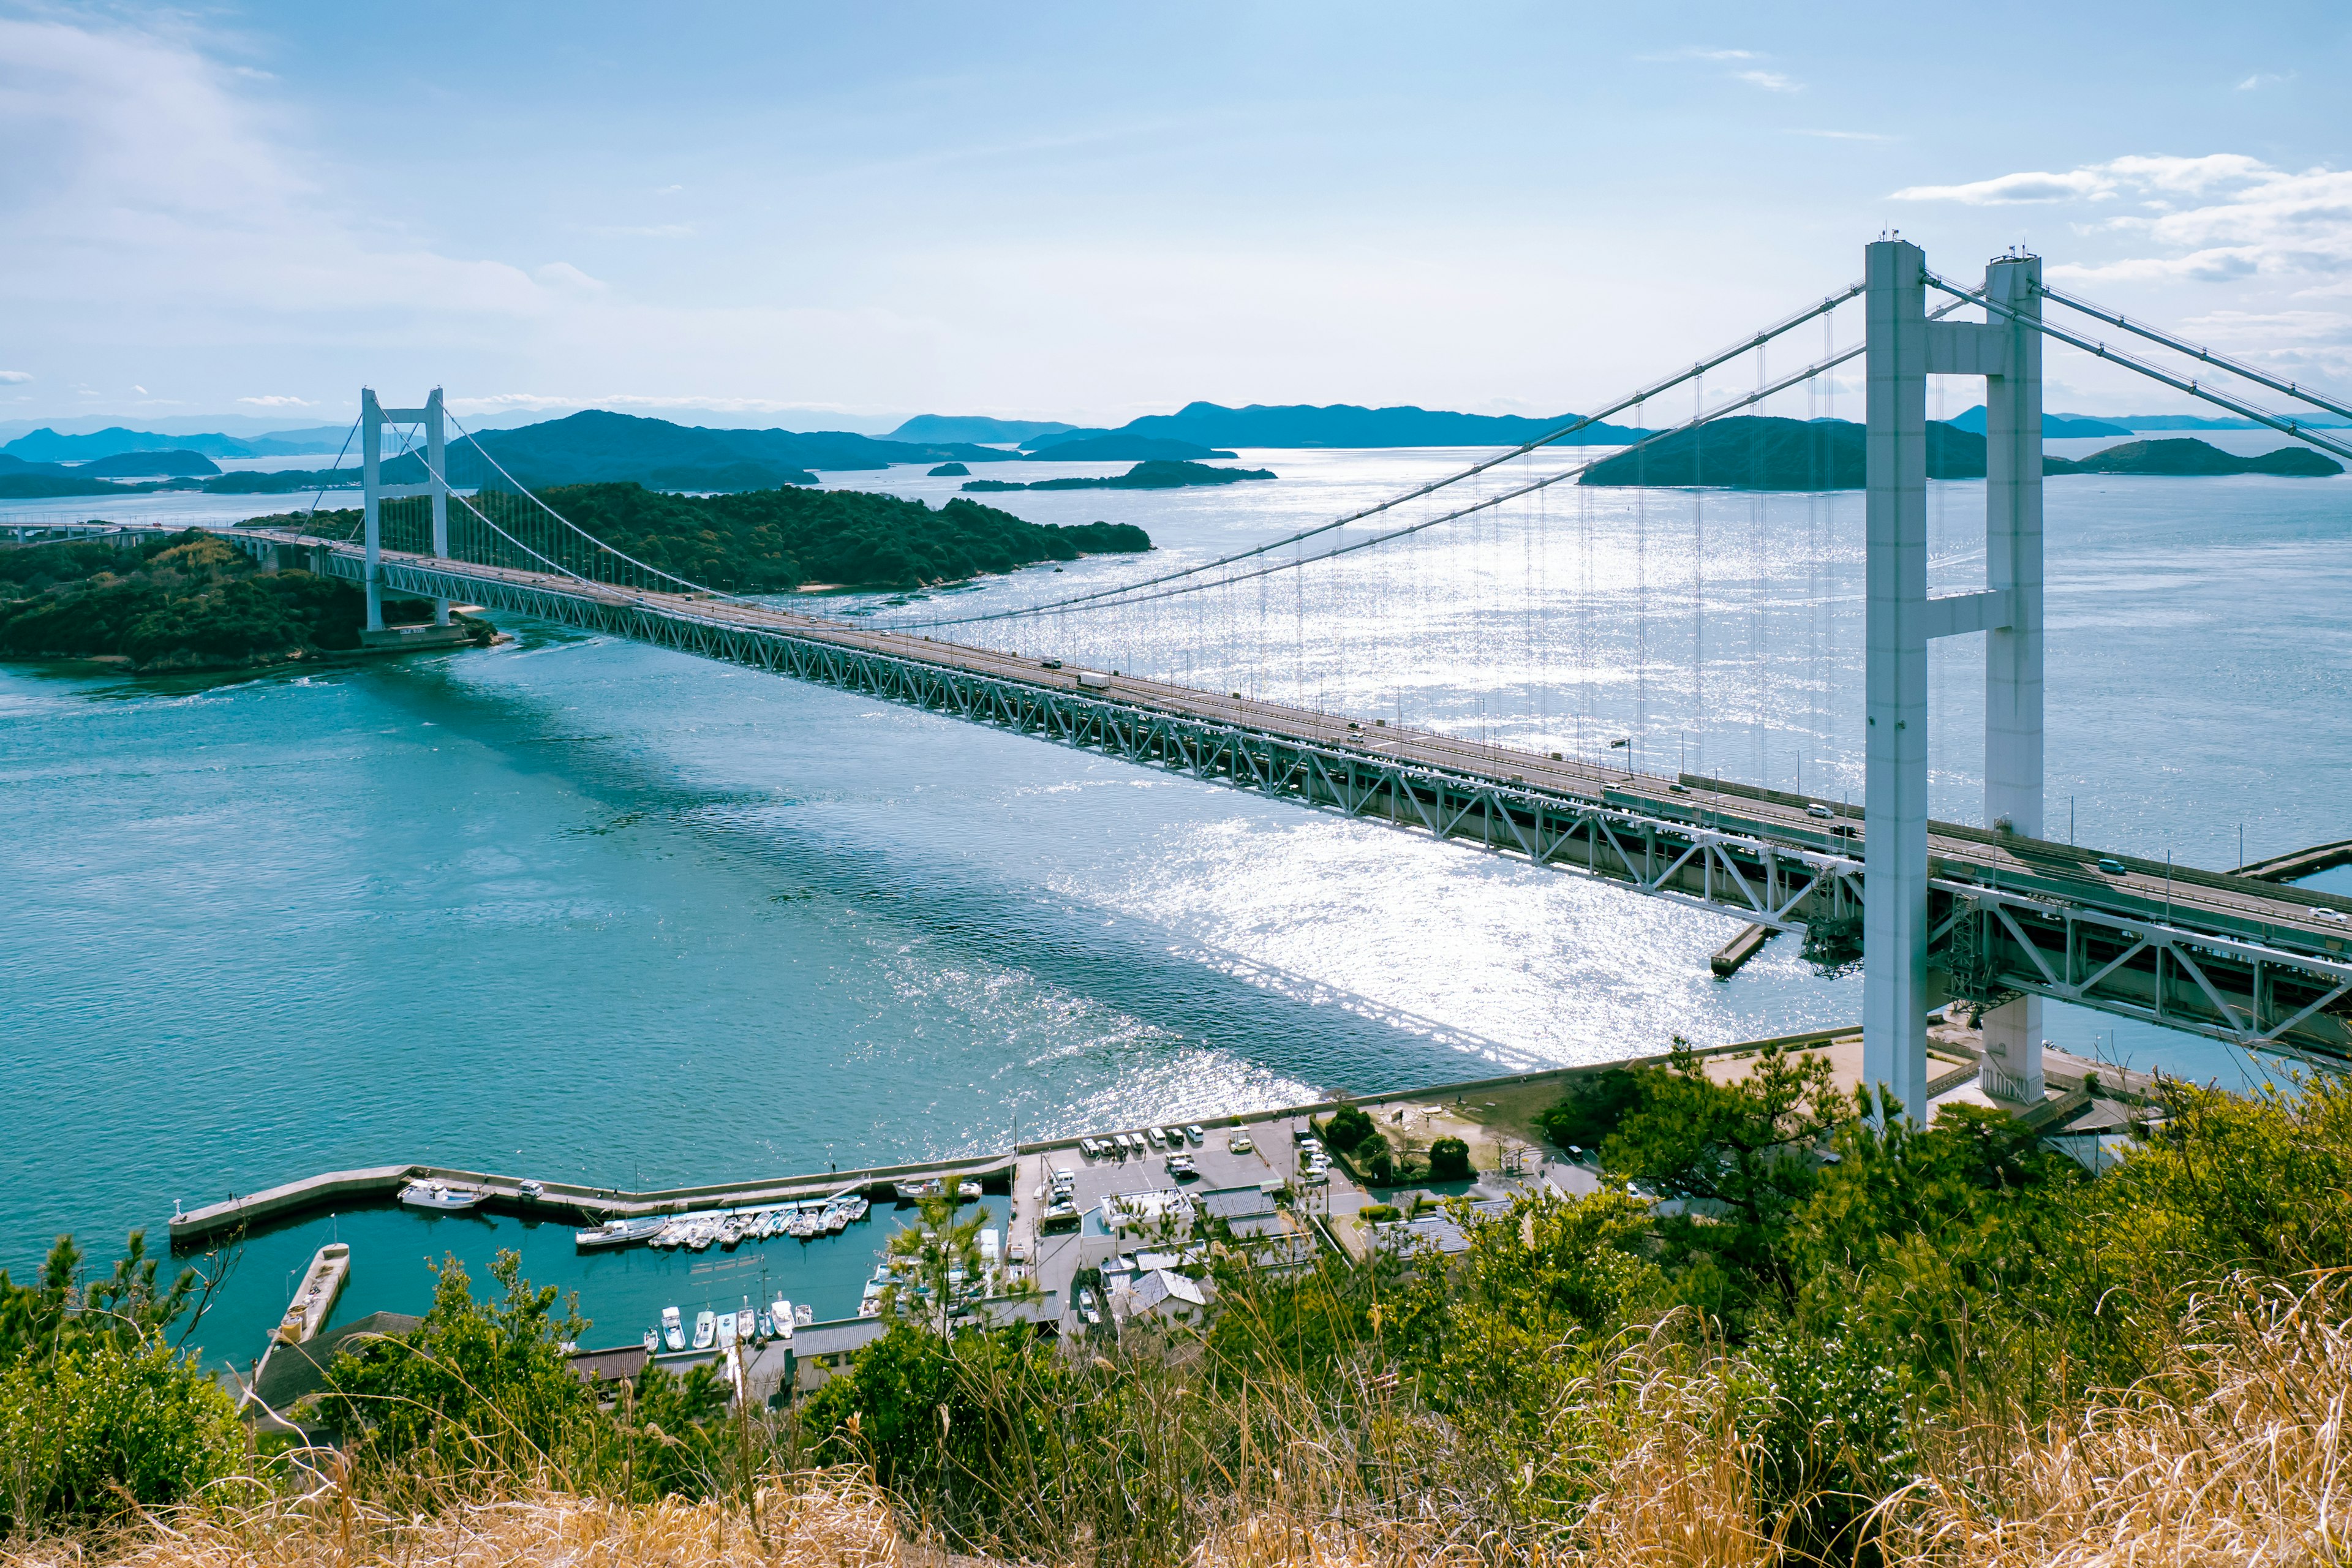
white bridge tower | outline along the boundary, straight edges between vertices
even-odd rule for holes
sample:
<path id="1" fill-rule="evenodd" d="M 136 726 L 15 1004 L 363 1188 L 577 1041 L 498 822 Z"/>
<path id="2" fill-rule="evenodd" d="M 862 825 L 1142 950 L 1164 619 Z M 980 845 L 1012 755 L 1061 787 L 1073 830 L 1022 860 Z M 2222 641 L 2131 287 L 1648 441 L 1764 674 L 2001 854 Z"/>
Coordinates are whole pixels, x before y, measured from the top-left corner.
<path id="1" fill-rule="evenodd" d="M 380 637 L 386 633 L 382 616 L 380 504 L 383 500 L 431 497 L 432 553 L 438 558 L 447 556 L 447 487 L 443 390 L 436 387 L 422 408 L 383 408 L 373 389 L 362 388 L 361 396 L 366 612 L 365 636 Z M 387 486 L 382 482 L 383 430 L 386 425 L 421 424 L 425 429 L 426 478 L 424 482 Z M 450 601 L 435 600 L 435 626 L 446 627 L 449 623 Z"/>
<path id="2" fill-rule="evenodd" d="M 1867 381 L 1867 600 L 1864 1081 L 1883 1087 L 1916 1125 L 1925 1118 L 1927 1014 L 1935 1001 L 1928 978 L 1927 643 L 1943 636 L 1986 634 L 1986 820 L 1996 832 L 2040 837 L 2043 826 L 2043 572 L 2042 426 L 2040 258 L 2000 257 L 1987 266 L 1984 295 L 2017 313 L 1982 325 L 1928 320 L 1922 250 L 1891 237 L 1866 247 Z M 1984 376 L 1987 386 L 1987 585 L 1982 592 L 1931 598 L 1927 595 L 1926 379 L 1932 374 Z M 1994 1097 L 2038 1103 L 2042 1090 L 2040 999 L 2025 996 L 1984 1014 L 1984 1087 Z"/>

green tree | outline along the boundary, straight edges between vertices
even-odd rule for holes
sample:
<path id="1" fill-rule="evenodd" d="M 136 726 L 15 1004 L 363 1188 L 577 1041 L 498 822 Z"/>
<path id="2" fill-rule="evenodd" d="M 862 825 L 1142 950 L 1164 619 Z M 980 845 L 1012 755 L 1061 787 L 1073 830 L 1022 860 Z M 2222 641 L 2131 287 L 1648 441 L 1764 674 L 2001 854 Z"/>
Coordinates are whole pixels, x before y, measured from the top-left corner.
<path id="1" fill-rule="evenodd" d="M 320 1409 L 329 1421 L 373 1459 L 416 1477 L 482 1484 L 571 1467 L 599 1440 L 594 1396 L 570 1366 L 563 1348 L 587 1329 L 572 1297 L 560 1301 L 556 1287 L 535 1288 L 521 1278 L 520 1254 L 501 1249 L 490 1268 L 502 1294 L 488 1302 L 476 1300 L 465 1268 L 452 1254 L 437 1268 L 434 1303 L 418 1328 L 405 1335 L 377 1338 L 336 1359 Z"/>
<path id="2" fill-rule="evenodd" d="M 110 1274 L 93 1281 L 81 1279 L 83 1256 L 69 1236 L 58 1237 L 37 1281 L 19 1287 L 0 1271 L 0 1507 L 10 1528 L 22 1531 L 50 1522 L 110 1514 L 129 1507 L 173 1504 L 235 1471 L 243 1457 L 243 1434 L 233 1400 L 190 1355 L 176 1353 L 167 1332 L 184 1315 L 192 1330 L 202 1312 L 194 1269 L 159 1289 L 158 1261 L 145 1254 L 143 1233 L 133 1231 Z"/>
<path id="3" fill-rule="evenodd" d="M 1834 1132 L 1856 1120 L 1855 1107 L 1836 1091 L 1828 1059 L 1768 1045 L 1741 1077 L 1718 1082 L 1679 1036 L 1669 1066 L 1646 1073 L 1639 1105 L 1601 1145 L 1602 1164 L 1658 1199 L 1675 1200 L 1680 1211 L 1658 1218 L 1665 1264 L 1680 1277 L 1685 1298 L 1718 1312 L 1738 1311 L 1763 1298 L 1784 1299 L 1795 1285 L 1784 1245 L 1789 1222 L 1819 1184 L 1819 1153 Z"/>
<path id="4" fill-rule="evenodd" d="M 1459 1138 L 1443 1136 L 1432 1143 L 1429 1154 L 1430 1177 L 1436 1181 L 1465 1180 L 1475 1175 L 1466 1142 Z"/>

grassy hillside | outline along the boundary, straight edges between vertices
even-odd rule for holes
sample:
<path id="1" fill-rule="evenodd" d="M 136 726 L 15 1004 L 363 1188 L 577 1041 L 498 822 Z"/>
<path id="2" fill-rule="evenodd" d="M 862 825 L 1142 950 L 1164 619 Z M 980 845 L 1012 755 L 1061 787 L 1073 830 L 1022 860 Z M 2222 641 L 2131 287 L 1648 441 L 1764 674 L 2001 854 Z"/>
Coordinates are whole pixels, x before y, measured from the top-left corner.
<path id="1" fill-rule="evenodd" d="M 589 1340 L 576 1309 L 501 1255 L 485 1293 L 450 1263 L 422 1325 L 338 1362 L 331 1392 L 301 1411 L 341 1443 L 324 1471 L 247 1447 L 211 1380 L 168 1348 L 194 1286 L 165 1289 L 134 1251 L 108 1279 L 65 1248 L 32 1286 L 0 1285 L 0 1506 L 19 1532 L 129 1526 L 127 1538 L 79 1538 L 146 1565 L 544 1560 L 613 1563 L 896 1562 L 905 1542 L 1012 1560 L 1139 1568 L 1192 1564 L 1910 1565 L 1924 1568 L 2338 1560 L 2352 1479 L 2343 1463 L 2352 1356 L 2352 1084 L 2333 1078 L 2247 1100 L 2178 1084 L 2133 1107 L 2137 1132 L 2117 1165 L 2093 1175 L 1996 1111 L 1948 1107 L 1930 1128 L 1874 1128 L 1810 1060 L 1768 1052 L 1746 1081 L 1716 1083 L 1696 1058 L 1585 1079 L 1560 1111 L 1582 1131 L 1605 1101 L 1604 1188 L 1591 1197 L 1528 1196 L 1491 1216 L 1456 1205 L 1463 1251 L 1324 1256 L 1302 1271 L 1256 1269 L 1248 1239 L 1205 1221 L 1186 1237 L 1215 1307 L 1206 1322 L 1133 1322 L 1060 1344 L 1027 1331 L 901 1319 L 827 1385 L 787 1406 L 732 1411 L 708 1369 L 594 1392 L 563 1364 L 563 1342 Z M 975 1228 L 942 1196 L 922 1216 L 937 1236 Z M 922 1264 L 940 1300 L 955 1254 Z"/>

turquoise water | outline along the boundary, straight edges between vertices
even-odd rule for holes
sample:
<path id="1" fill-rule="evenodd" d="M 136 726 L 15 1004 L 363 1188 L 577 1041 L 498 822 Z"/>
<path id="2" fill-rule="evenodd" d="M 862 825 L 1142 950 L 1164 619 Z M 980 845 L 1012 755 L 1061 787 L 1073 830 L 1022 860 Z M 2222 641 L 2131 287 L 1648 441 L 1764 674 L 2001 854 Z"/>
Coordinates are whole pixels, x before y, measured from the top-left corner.
<path id="1" fill-rule="evenodd" d="M 1817 981 L 1780 942 L 1728 984 L 1705 968 L 1731 922 L 1475 853 L 687 657 L 524 625 L 505 648 L 217 681 L 139 679 L 85 669 L 0 666 L 0 874 L 12 897 L 0 951 L 1 1168 L 11 1201 L 0 1261 L 21 1277 L 62 1229 L 98 1251 L 189 1205 L 329 1168 L 418 1159 L 610 1185 L 665 1185 L 894 1162 L 1063 1133 L 1654 1048 L 1675 1031 L 1704 1044 L 1853 1019 L 1859 983 Z M 992 625 L 981 639 L 1554 749 L 1633 736 L 1642 760 L 1836 795 L 1859 793 L 1860 499 L 1578 490 L 1327 566 L 1130 613 Z M 2352 481 L 2067 479 L 2051 483 L 2050 830 L 2095 841 L 2213 867 L 2317 839 L 2345 837 Z M 532 1277 L 579 1288 L 596 1343 L 632 1342 L 661 1306 L 759 1286 L 848 1311 L 888 1215 L 829 1243 L 773 1242 L 730 1255 L 572 1258 L 567 1232 L 505 1218 L 427 1220 L 381 1211 L 308 1222 L 250 1243 L 202 1337 L 211 1354 L 249 1359 L 300 1260 L 331 1234 L 356 1245 L 347 1313 L 423 1303 L 428 1258 L 520 1246 Z M 1263 540 L 1451 465 L 1458 453 L 1244 453 L 1283 479 L 1207 493 L 1053 492 L 992 498 L 1042 521 L 1137 521 L 1164 546 L 1152 570 Z M 1938 813 L 1974 821 L 1980 698 L 1967 639 L 1938 647 L 1934 748 Z M 2053 1007 L 2053 1041 L 2209 1077 L 2243 1074 L 2225 1047 Z M 1020 602 L 1143 572 L 1115 557 L 992 582 L 884 616 Z M 1978 486 L 1934 486 L 1939 586 L 1981 575 Z M 940 499 L 953 486 L 905 469 L 836 482 Z"/>

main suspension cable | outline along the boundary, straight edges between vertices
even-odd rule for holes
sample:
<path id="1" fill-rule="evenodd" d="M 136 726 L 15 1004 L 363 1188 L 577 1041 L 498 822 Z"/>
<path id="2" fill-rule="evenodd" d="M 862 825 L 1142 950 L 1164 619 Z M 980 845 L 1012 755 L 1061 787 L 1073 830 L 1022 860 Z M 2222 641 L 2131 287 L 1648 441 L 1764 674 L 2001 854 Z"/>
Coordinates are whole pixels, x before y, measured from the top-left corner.
<path id="1" fill-rule="evenodd" d="M 2162 330 L 2043 284 L 2039 290 L 2044 297 L 2096 319 L 2337 416 L 2352 419 L 2352 407 L 2289 382 L 2284 382 L 2253 366 L 2171 335 Z"/>
<path id="2" fill-rule="evenodd" d="M 1934 274 L 1923 272 L 1923 281 L 1969 304 L 1973 304 L 2101 358 L 2111 361 L 2189 395 L 2227 409 L 2319 448 L 2352 460 L 2352 445 L 2317 435 L 2301 422 L 2213 391 L 2192 380 L 2182 379 L 2149 361 L 2024 314 L 1973 290 L 1949 282 Z"/>
<path id="3" fill-rule="evenodd" d="M 1145 595 L 1138 591 L 1181 574 L 1138 583 L 1120 592 L 1130 595 L 1093 604 L 1093 609 L 1118 609 L 1243 583 L 1365 550 L 1494 508 L 1577 477 L 1602 462 L 1640 452 L 1654 443 L 1724 417 L 1791 388 L 1865 353 L 1866 342 L 1821 361 L 1681 424 L 1656 432 L 1623 448 L 1434 517 L 1308 556 L 1297 557 L 1205 582 L 1189 582 Z M 894 630 L 959 626 L 1029 616 L 1070 608 L 1071 600 L 958 617 L 880 624 L 876 629 Z M 1955 301 L 1929 313 L 1934 320 L 1963 308 L 1969 301 Z"/>
<path id="4" fill-rule="evenodd" d="M 1246 550 L 1122 585 L 1073 595 L 1016 613 L 1029 615 L 1088 605 L 1249 560 L 1375 516 L 1461 482 L 1575 434 L 1659 395 L 1861 296 L 1865 286 L 1858 281 L 1649 387 L 1635 392 L 1528 442 L 1370 506 Z M 961 625 L 969 620 L 1002 618 L 1002 614 L 940 621 L 907 621 L 898 625 Z"/>
<path id="5" fill-rule="evenodd" d="M 642 562 L 583 530 L 520 482 L 483 446 L 478 436 L 466 429 L 453 415 L 445 415 L 450 424 L 457 427 L 466 446 L 507 480 L 513 492 L 524 496 L 566 529 L 615 558 L 654 576 L 677 584 L 690 592 L 736 603 L 756 603 L 747 596 L 721 592 Z M 434 474 L 447 488 L 446 476 Z M 479 510 L 469 506 L 477 517 L 482 516 Z"/>

